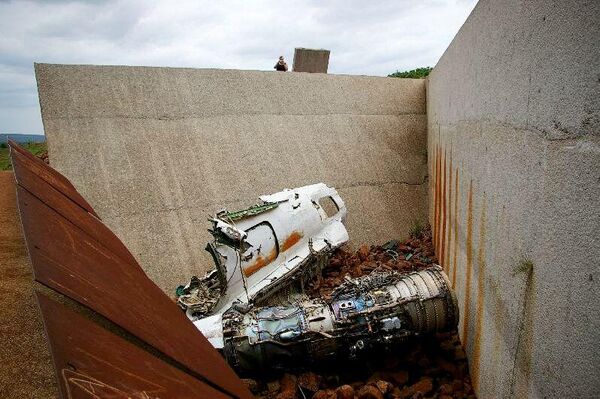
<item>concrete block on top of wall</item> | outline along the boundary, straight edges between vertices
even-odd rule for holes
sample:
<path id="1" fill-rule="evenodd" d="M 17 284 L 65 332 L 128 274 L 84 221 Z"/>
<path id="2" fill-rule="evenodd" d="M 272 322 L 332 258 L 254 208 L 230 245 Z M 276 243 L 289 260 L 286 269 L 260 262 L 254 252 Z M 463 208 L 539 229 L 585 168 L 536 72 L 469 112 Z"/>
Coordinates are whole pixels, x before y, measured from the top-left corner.
<path id="1" fill-rule="evenodd" d="M 295 48 L 293 63 L 293 71 L 296 72 L 323 73 L 327 73 L 328 69 L 330 50 L 319 49 Z"/>

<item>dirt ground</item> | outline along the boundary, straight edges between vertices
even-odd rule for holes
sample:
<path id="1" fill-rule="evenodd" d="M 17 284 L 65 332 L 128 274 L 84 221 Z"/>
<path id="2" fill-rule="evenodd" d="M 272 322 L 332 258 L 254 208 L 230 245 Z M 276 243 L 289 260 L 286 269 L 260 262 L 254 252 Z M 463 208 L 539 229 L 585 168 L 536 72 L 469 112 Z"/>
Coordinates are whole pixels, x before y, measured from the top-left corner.
<path id="1" fill-rule="evenodd" d="M 31 398 L 42 399 L 59 397 L 53 369 L 40 314 L 33 296 L 33 279 L 17 213 L 15 180 L 12 172 L 0 171 L 0 398 L 6 399 L 19 398 Z"/>

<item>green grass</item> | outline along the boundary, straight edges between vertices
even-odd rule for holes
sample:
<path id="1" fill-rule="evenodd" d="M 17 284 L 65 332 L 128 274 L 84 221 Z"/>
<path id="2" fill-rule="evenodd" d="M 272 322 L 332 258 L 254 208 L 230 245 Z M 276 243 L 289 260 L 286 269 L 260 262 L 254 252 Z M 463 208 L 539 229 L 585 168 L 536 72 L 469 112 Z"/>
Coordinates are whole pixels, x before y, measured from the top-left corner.
<path id="1" fill-rule="evenodd" d="M 422 237 L 425 227 L 423 223 L 419 220 L 414 220 L 412 225 L 410 228 L 409 233 L 410 237 L 414 239 L 418 239 Z"/>
<path id="2" fill-rule="evenodd" d="M 526 258 L 523 258 L 515 268 L 513 272 L 513 276 L 515 276 L 521 274 L 529 275 L 532 272 L 534 265 L 532 261 Z"/>
<path id="3" fill-rule="evenodd" d="M 3 142 L 0 146 L 0 170 L 3 171 L 8 170 L 12 170 L 12 166 L 10 160 L 9 149 Z M 35 143 L 26 143 L 20 145 L 28 151 L 37 156 L 45 151 L 46 151 L 47 147 L 46 143 Z"/>

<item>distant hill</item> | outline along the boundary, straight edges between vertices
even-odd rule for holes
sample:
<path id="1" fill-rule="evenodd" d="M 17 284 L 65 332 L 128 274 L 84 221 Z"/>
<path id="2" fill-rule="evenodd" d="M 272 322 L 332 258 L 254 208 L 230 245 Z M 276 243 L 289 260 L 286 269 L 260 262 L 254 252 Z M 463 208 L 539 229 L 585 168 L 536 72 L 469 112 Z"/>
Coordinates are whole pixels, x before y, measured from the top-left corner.
<path id="1" fill-rule="evenodd" d="M 44 135 L 24 134 L 0 134 L 0 143 L 7 143 L 9 138 L 14 141 L 18 143 L 27 143 L 31 142 L 40 143 L 45 142 L 46 140 Z"/>

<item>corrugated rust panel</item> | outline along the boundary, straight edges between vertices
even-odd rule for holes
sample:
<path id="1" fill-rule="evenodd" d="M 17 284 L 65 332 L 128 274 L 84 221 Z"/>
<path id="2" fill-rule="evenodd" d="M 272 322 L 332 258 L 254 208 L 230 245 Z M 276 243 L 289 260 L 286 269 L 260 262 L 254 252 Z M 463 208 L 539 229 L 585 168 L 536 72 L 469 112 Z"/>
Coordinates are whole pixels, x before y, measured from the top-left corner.
<path id="1" fill-rule="evenodd" d="M 16 154 L 23 155 L 20 158 L 21 164 L 45 181 L 48 184 L 65 195 L 69 199 L 77 204 L 88 212 L 97 217 L 99 217 L 88 202 L 77 192 L 75 188 L 68 179 L 36 157 L 28 151 L 24 150 L 13 141 L 9 139 L 8 143 L 11 149 L 11 156 L 14 164 L 14 159 Z"/>
<path id="2" fill-rule="evenodd" d="M 62 397 L 71 399 L 114 398 L 132 398 L 145 399 L 193 397 L 200 398 L 232 398 L 181 371 L 76 313 L 59 303 L 40 293 L 36 293 L 43 317 L 52 352 Z"/>
<path id="3" fill-rule="evenodd" d="M 17 172 L 19 210 L 36 280 L 94 310 L 198 375 L 206 379 L 226 392 L 241 398 L 251 397 L 250 393 L 223 359 L 177 307 L 145 274 L 136 262 L 127 261 L 114 243 L 116 237 L 96 218 L 91 216 L 87 209 L 53 184 L 49 183 L 45 176 L 55 177 L 58 172 L 49 173 L 50 167 L 43 163 L 34 162 L 20 150 L 12 143 L 12 159 Z"/>
<path id="4" fill-rule="evenodd" d="M 111 250 L 123 260 L 138 268 L 139 265 L 131 253 L 114 233 L 102 223 L 98 223 L 98 218 L 87 212 L 81 212 L 81 208 L 76 202 L 67 200 L 64 194 L 48 184 L 27 167 L 27 160 L 20 152 L 12 153 L 14 172 L 19 185 L 24 188 L 50 207 L 59 213 L 66 219 L 70 221 Z"/>

